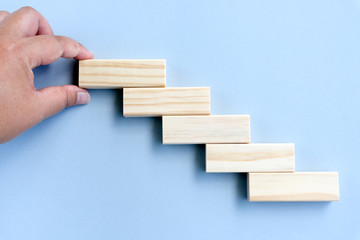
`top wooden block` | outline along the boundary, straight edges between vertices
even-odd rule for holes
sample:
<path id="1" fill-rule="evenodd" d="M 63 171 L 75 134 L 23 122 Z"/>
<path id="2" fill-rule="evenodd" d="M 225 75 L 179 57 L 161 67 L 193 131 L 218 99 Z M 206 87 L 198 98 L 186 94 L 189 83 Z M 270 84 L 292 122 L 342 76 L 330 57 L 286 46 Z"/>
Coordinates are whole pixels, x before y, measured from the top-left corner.
<path id="1" fill-rule="evenodd" d="M 85 88 L 95 88 L 106 89 L 130 87 L 165 87 L 166 69 L 166 61 L 162 59 L 151 60 L 133 59 L 116 60 L 90 59 L 88 60 L 83 60 L 79 61 L 79 86 Z"/>

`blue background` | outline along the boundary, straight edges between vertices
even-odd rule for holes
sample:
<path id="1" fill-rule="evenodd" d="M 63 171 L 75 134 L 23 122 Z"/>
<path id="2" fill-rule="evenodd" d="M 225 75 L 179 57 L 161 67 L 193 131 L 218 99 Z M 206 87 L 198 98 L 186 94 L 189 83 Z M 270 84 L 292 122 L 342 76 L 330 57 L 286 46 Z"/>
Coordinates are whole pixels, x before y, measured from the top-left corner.
<path id="1" fill-rule="evenodd" d="M 359 125 L 360 121 L 360 1 L 190 1 L 108 1 L 17 1 L 13 0 L 1 3 L 3 10 L 13 11 L 24 5 L 32 5 L 48 19 L 56 34 L 69 36 L 79 41 L 94 52 L 96 58 L 165 58 L 167 62 L 167 86 L 211 86 L 211 114 L 251 114 L 252 142 L 294 142 L 296 146 L 296 171 L 338 171 L 340 178 L 340 201 L 329 203 L 251 203 L 246 200 L 246 174 L 205 174 L 204 145 L 161 145 L 161 118 L 122 118 L 122 93 L 118 90 L 91 90 L 92 101 L 89 105 L 70 108 L 34 127 L 16 139 L 0 146 L 0 239 L 254 239 L 360 239 Z M 70 84 L 76 80 L 76 60 L 60 60 L 52 64 L 35 70 L 35 81 L 38 88 L 51 85 Z"/>

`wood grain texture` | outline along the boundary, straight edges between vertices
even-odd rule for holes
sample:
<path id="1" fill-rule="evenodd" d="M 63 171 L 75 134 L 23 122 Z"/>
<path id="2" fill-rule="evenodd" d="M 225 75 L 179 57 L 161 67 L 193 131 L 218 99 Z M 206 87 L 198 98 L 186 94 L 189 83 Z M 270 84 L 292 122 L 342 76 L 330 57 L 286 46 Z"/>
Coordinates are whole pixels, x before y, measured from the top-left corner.
<path id="1" fill-rule="evenodd" d="M 124 88 L 123 99 L 123 110 L 124 116 L 151 116 L 176 115 L 210 115 L 210 87 L 180 87 L 178 88 Z"/>
<path id="2" fill-rule="evenodd" d="M 218 143 L 250 143 L 250 119 L 248 115 L 215 115 L 211 116 L 163 116 L 163 144 L 195 144 Z"/>
<path id="3" fill-rule="evenodd" d="M 165 60 L 159 59 L 160 60 L 123 59 L 124 60 L 116 59 L 112 60 L 98 59 L 91 59 L 89 60 L 83 60 L 79 61 L 79 86 L 85 88 L 100 88 L 104 89 L 130 87 L 165 87 L 165 76 L 166 78 Z"/>
<path id="4" fill-rule="evenodd" d="M 295 153 L 294 144 L 206 144 L 206 172 L 293 172 L 295 168 Z"/>
<path id="5" fill-rule="evenodd" d="M 248 197 L 249 201 L 335 201 L 339 200 L 339 180 L 337 172 L 298 172 L 294 173 L 248 173 Z"/>

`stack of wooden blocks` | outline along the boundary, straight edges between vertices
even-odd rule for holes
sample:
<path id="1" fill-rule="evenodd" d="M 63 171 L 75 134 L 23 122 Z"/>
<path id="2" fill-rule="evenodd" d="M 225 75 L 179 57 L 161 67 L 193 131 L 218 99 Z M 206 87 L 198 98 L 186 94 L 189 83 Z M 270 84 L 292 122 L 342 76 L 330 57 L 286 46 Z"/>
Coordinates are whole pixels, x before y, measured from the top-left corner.
<path id="1" fill-rule="evenodd" d="M 268 144 L 250 143 L 250 119 L 248 115 L 210 115 L 210 87 L 173 87 L 165 88 L 166 70 L 165 60 L 84 60 L 79 62 L 79 86 L 85 88 L 123 88 L 123 114 L 127 117 L 155 117 L 162 116 L 163 138 L 163 144 L 206 144 L 206 172 L 237 173 L 248 173 L 248 201 L 334 201 L 339 200 L 339 181 L 337 172 L 295 172 L 295 155 L 294 144 Z"/>

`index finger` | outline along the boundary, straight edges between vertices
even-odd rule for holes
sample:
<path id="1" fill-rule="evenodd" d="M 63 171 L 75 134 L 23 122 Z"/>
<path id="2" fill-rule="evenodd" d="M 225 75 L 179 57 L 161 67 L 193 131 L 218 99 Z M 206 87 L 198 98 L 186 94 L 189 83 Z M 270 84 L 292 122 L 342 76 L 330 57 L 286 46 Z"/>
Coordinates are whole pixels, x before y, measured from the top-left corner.
<path id="1" fill-rule="evenodd" d="M 38 35 L 53 35 L 53 31 L 52 31 L 51 27 L 47 21 L 39 12 L 34 9 L 30 7 L 23 7 L 6 17 L 0 24 L 0 35 L 10 35 L 18 37 L 28 37 Z"/>
<path id="2" fill-rule="evenodd" d="M 62 36 L 36 36 L 29 38 L 23 40 L 27 42 L 26 43 L 23 50 L 25 55 L 27 58 L 30 67 L 34 68 L 41 65 L 46 65 L 51 63 L 55 61 L 61 57 L 66 58 L 74 58 L 80 60 L 93 58 L 93 54 L 82 45 L 78 42 L 70 38 Z"/>

